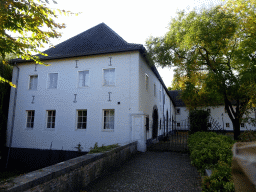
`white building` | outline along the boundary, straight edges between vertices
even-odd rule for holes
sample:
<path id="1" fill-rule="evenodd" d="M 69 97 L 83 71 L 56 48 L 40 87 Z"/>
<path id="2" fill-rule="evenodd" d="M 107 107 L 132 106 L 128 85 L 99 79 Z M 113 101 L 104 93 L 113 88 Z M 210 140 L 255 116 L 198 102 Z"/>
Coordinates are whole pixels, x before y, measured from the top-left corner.
<path id="1" fill-rule="evenodd" d="M 202 110 L 206 110 L 210 112 L 210 121 L 211 125 L 215 130 L 220 128 L 227 131 L 233 131 L 233 126 L 232 122 L 229 117 L 227 112 L 225 110 L 224 104 L 219 106 L 213 107 L 206 107 L 202 108 Z M 189 114 L 189 110 L 187 109 L 185 104 L 180 98 L 181 91 L 177 90 L 173 90 L 175 91 L 169 91 L 169 92 L 176 107 L 175 110 L 176 116 L 175 129 L 178 130 L 183 130 L 188 128 L 188 124 L 189 124 L 188 120 Z M 255 130 L 255 126 L 251 124 L 247 123 L 241 123 L 240 131 L 251 130 Z M 251 118 L 255 118 L 255 112 L 252 112 L 250 115 Z"/>
<path id="2" fill-rule="evenodd" d="M 118 143 L 122 145 L 134 141 L 138 141 L 138 150 L 146 151 L 146 142 L 166 134 L 171 130 L 171 119 L 175 119 L 175 109 L 169 93 L 155 67 L 150 65 L 145 56 L 146 52 L 143 45 L 128 43 L 105 24 L 102 23 L 46 51 L 48 57 L 40 56 L 41 60 L 51 66 L 36 65 L 35 62 L 16 59 L 16 66 L 13 71 L 13 82 L 17 84 L 17 89 L 11 88 L 7 136 L 7 147 L 37 149 L 46 149 L 65 150 L 76 151 L 75 147 L 80 143 L 84 151 L 88 151 L 97 142 L 99 146 Z"/>

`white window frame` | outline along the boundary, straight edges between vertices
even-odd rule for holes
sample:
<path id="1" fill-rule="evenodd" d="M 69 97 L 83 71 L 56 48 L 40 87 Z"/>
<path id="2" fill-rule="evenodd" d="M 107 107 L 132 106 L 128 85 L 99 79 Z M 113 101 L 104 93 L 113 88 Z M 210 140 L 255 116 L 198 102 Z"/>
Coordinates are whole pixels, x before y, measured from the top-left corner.
<path id="1" fill-rule="evenodd" d="M 79 130 L 86 130 L 87 128 L 87 116 L 88 112 L 87 114 L 87 109 L 77 109 L 76 112 L 76 129 Z M 83 113 L 82 116 L 79 116 L 79 112 L 83 112 L 86 111 L 86 116 L 83 116 Z M 85 124 L 85 128 L 82 126 L 79 127 L 78 125 L 80 122 L 83 126 Z M 79 121 L 79 118 L 82 118 L 82 121 Z M 85 117 L 85 122 L 84 121 L 83 117 L 84 119 Z"/>
<path id="2" fill-rule="evenodd" d="M 115 109 L 104 109 L 102 110 L 103 114 L 103 125 L 102 130 L 105 131 L 114 131 L 115 127 Z M 107 119 L 111 117 L 113 117 L 113 123 L 112 121 L 113 128 L 105 128 L 107 122 L 105 122 L 106 118 Z M 104 112 L 106 111 L 113 111 L 114 113 L 114 115 L 113 116 L 107 115 L 106 117 Z M 109 124 L 110 122 L 111 121 L 108 122 Z"/>
<path id="3" fill-rule="evenodd" d="M 245 125 L 244 123 L 243 123 L 241 123 L 241 127 L 243 127 L 244 129 Z"/>
<path id="4" fill-rule="evenodd" d="M 180 108 L 176 108 L 176 115 L 180 115 L 181 112 L 180 111 L 181 109 Z M 179 113 L 178 111 L 179 109 Z"/>
<path id="5" fill-rule="evenodd" d="M 56 110 L 46 110 L 46 129 L 48 130 L 52 130 L 50 129 L 54 130 L 56 127 Z M 49 112 L 52 111 L 50 112 L 55 112 L 55 115 L 53 115 L 49 116 Z M 54 116 L 54 120 L 49 121 L 49 118 L 53 118 Z M 48 123 L 50 123 L 50 127 L 48 127 Z M 54 123 L 54 127 L 52 126 Z"/>
<path id="6" fill-rule="evenodd" d="M 178 127 L 182 127 L 181 126 L 180 122 L 177 122 L 176 126 Z"/>
<path id="7" fill-rule="evenodd" d="M 59 73 L 48 73 L 48 80 L 47 85 L 47 89 L 57 89 L 58 87 L 58 85 Z M 50 74 L 57 74 L 56 85 L 56 87 L 49 86 L 51 85 Z"/>
<path id="8" fill-rule="evenodd" d="M 149 86 L 149 77 L 146 73 L 145 76 L 145 87 L 148 92 Z"/>
<path id="9" fill-rule="evenodd" d="M 34 123 L 35 125 L 34 121 L 35 115 L 35 110 L 27 110 L 26 113 L 26 128 L 31 129 L 35 128 L 34 127 Z M 34 113 L 30 115 L 29 113 L 32 112 Z M 30 126 L 27 125 L 30 124 Z M 32 127 L 31 125 L 32 123 Z"/>
<path id="10" fill-rule="evenodd" d="M 116 68 L 104 68 L 103 71 L 103 86 L 116 86 Z M 114 70 L 114 84 L 107 84 L 105 80 L 105 71 L 109 71 L 107 70 Z"/>
<path id="11" fill-rule="evenodd" d="M 29 78 L 29 90 L 37 90 L 38 82 L 38 75 L 30 75 Z M 35 83 L 36 82 L 31 80 L 35 77 L 37 77 L 36 85 L 34 85 Z M 31 86 L 31 85 L 33 81 L 33 86 Z"/>
<path id="12" fill-rule="evenodd" d="M 211 109 L 209 108 L 208 107 L 207 112 L 209 112 L 209 115 L 211 113 Z"/>
<path id="13" fill-rule="evenodd" d="M 80 88 L 89 87 L 90 83 L 90 70 L 81 70 L 83 71 L 78 71 L 78 87 Z M 86 79 L 81 80 L 83 81 L 85 81 L 81 83 L 85 85 L 83 86 L 84 85 L 80 86 L 80 74 L 81 72 L 85 72 L 88 71 L 88 81 L 86 85 L 85 82 Z M 84 74 L 83 79 L 85 76 Z"/>
<path id="14" fill-rule="evenodd" d="M 230 128 L 230 123 L 226 123 L 226 127 L 229 128 Z"/>

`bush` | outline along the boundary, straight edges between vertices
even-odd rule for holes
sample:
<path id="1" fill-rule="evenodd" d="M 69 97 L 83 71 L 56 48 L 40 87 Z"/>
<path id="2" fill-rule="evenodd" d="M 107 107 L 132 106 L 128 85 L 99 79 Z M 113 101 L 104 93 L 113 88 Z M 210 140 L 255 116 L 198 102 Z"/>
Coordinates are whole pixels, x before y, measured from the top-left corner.
<path id="1" fill-rule="evenodd" d="M 101 147 L 98 147 L 98 143 L 96 142 L 93 149 L 92 147 L 89 152 L 89 154 L 95 153 L 99 153 L 108 151 L 115 148 L 119 147 L 119 145 L 117 144 L 110 145 L 106 146 L 102 145 Z"/>
<path id="2" fill-rule="evenodd" d="M 208 111 L 200 110 L 194 110 L 189 113 L 190 125 L 190 134 L 192 134 L 199 131 L 207 131 L 208 129 L 208 123 L 209 117 L 210 115 Z"/>
<path id="3" fill-rule="evenodd" d="M 204 174 L 205 169 L 211 169 L 214 171 L 210 177 L 204 177 L 203 186 L 204 191 L 234 191 L 234 185 L 232 180 L 231 171 L 231 167 L 232 153 L 231 148 L 235 142 L 232 138 L 212 132 L 198 132 L 189 136 L 188 143 L 190 154 L 191 162 L 198 170 L 202 174 Z"/>
<path id="4" fill-rule="evenodd" d="M 241 134 L 240 133 L 239 140 L 239 141 L 243 142 L 247 142 L 256 141 L 256 132 L 252 130 L 248 130 L 250 131 L 246 131 Z"/>

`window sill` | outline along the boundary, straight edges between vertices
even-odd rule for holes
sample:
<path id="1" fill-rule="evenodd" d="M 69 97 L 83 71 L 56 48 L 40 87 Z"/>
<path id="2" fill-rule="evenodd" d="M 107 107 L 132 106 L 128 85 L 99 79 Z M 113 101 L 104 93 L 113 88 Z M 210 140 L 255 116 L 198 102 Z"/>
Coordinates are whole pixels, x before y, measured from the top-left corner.
<path id="1" fill-rule="evenodd" d="M 46 131 L 55 131 L 55 128 L 45 128 Z"/>
<path id="2" fill-rule="evenodd" d="M 114 132 L 114 129 L 102 129 L 102 132 Z"/>

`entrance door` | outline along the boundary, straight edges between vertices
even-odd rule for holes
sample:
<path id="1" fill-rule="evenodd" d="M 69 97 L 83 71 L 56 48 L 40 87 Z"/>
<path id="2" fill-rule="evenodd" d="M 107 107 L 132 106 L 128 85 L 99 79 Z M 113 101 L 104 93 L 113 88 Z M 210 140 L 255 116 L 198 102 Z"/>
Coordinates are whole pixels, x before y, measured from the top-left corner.
<path id="1" fill-rule="evenodd" d="M 153 120 L 152 133 L 152 137 L 153 139 L 157 138 L 158 132 L 158 113 L 157 109 L 154 109 L 153 112 Z"/>

